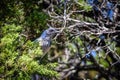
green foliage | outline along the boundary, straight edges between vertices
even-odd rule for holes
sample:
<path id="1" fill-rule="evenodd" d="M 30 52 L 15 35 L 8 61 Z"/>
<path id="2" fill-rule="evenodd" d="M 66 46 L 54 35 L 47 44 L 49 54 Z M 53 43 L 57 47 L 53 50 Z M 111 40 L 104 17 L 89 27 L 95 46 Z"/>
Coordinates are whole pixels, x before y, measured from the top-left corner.
<path id="1" fill-rule="evenodd" d="M 77 50 L 76 51 L 76 46 L 74 44 L 70 43 L 68 43 L 68 46 L 71 52 L 75 53 Z"/>
<path id="2" fill-rule="evenodd" d="M 22 30 L 22 27 L 20 26 L 18 26 L 14 24 L 9 25 L 7 23 L 6 25 L 2 27 L 1 31 L 3 32 L 3 36 L 0 41 L 1 42 L 0 45 L 1 49 L 0 50 L 1 53 L 0 54 L 1 59 L 0 57 L 0 75 L 2 75 L 2 78 L 9 79 L 18 79 L 16 80 L 25 79 L 30 79 L 31 75 L 36 72 L 41 75 L 47 76 L 50 77 L 57 77 L 58 75 L 58 73 L 57 72 L 53 70 L 56 66 L 58 64 L 54 63 L 48 64 L 46 62 L 47 66 L 43 64 L 39 64 L 39 61 L 34 58 L 38 57 L 40 58 L 42 54 L 41 48 L 37 45 L 34 43 L 30 41 L 28 41 L 24 44 L 22 43 L 24 43 L 26 39 L 24 39 L 24 37 L 20 34 Z"/>
<path id="3" fill-rule="evenodd" d="M 116 51 L 119 56 L 120 54 L 120 47 L 116 47 Z"/>

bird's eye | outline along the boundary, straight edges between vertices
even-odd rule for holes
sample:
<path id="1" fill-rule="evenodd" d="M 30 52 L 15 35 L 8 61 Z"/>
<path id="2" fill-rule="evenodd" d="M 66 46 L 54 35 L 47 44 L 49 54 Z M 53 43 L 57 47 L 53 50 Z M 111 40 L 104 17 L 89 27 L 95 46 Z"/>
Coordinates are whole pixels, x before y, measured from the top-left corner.
<path id="1" fill-rule="evenodd" d="M 51 29 L 50 32 L 51 32 L 55 31 Z"/>

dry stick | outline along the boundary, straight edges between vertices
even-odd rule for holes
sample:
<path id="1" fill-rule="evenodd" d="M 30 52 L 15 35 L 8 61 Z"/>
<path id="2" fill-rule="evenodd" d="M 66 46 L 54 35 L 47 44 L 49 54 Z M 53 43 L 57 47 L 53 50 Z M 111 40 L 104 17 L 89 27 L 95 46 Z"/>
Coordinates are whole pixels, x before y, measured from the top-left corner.
<path id="1" fill-rule="evenodd" d="M 67 16 L 66 13 L 67 9 L 66 11 L 67 4 L 67 0 L 64 0 L 64 14 L 63 18 L 64 20 L 63 25 L 63 29 L 62 27 L 59 33 L 59 34 L 56 35 L 54 39 L 56 40 L 57 38 L 60 34 L 61 33 L 62 33 L 66 26 L 67 19 L 66 21 Z"/>

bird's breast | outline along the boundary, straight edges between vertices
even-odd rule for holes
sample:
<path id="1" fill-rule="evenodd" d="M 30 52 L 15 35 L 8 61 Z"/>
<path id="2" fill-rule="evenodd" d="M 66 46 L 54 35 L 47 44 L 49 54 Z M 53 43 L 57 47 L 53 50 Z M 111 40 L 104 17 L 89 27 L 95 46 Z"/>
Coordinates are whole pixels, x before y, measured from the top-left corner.
<path id="1" fill-rule="evenodd" d="M 46 53 L 49 49 L 50 47 L 50 42 L 52 41 L 48 40 L 43 40 L 45 39 L 39 41 L 39 43 L 40 47 L 41 45 L 42 51 Z"/>

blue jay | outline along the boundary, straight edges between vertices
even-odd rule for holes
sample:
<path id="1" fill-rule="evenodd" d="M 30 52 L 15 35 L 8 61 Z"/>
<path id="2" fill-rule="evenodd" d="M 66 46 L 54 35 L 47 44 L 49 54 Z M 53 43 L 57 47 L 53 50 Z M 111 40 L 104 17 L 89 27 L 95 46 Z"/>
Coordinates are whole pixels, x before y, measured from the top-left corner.
<path id="1" fill-rule="evenodd" d="M 43 53 L 47 53 L 51 45 L 52 38 L 56 35 L 54 34 L 57 34 L 59 31 L 59 29 L 50 27 L 51 28 L 46 29 L 41 35 L 40 37 L 35 40 L 36 43 L 37 41 L 40 45 L 42 49 Z"/>

